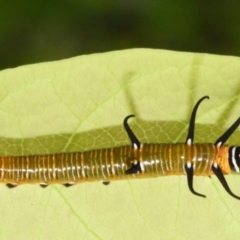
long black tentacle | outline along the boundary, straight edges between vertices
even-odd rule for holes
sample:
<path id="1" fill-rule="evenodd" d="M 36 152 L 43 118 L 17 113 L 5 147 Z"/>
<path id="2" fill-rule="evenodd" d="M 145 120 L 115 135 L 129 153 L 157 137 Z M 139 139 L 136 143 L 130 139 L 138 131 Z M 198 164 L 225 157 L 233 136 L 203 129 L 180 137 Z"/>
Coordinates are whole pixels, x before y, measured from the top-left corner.
<path id="1" fill-rule="evenodd" d="M 217 164 L 215 164 L 217 165 L 213 164 L 211 170 L 212 168 L 212 170 L 219 180 L 224 188 L 228 193 L 228 194 L 237 199 L 240 200 L 240 197 L 234 194 L 233 194 L 228 185 L 221 170 Z"/>
<path id="2" fill-rule="evenodd" d="M 195 195 L 206 198 L 206 196 L 202 194 L 196 192 L 193 188 L 193 164 L 191 163 L 192 164 L 188 167 L 186 163 L 185 166 L 185 170 L 187 174 L 187 178 L 189 190 Z"/>
<path id="3" fill-rule="evenodd" d="M 240 117 L 230 126 L 232 127 L 229 127 L 227 131 L 216 140 L 215 145 L 218 146 L 216 145 L 220 144 L 219 146 L 223 145 L 233 133 L 238 127 L 240 124 Z"/>
<path id="4" fill-rule="evenodd" d="M 132 146 L 133 148 L 137 148 L 135 147 L 139 148 L 141 147 L 141 143 L 140 142 L 135 135 L 129 126 L 127 122 L 129 118 L 134 117 L 136 116 L 134 115 L 128 115 L 128 116 L 124 118 L 123 124 L 126 131 L 128 135 L 130 140 L 131 140 Z"/>
<path id="5" fill-rule="evenodd" d="M 189 143 L 190 141 L 190 144 L 193 143 L 194 139 L 194 135 L 195 121 L 197 110 L 200 104 L 203 100 L 207 98 L 208 100 L 209 98 L 209 96 L 205 96 L 198 100 L 198 101 L 194 107 L 194 108 L 191 115 L 189 125 L 188 134 L 186 139 L 186 143 Z"/>
<path id="6" fill-rule="evenodd" d="M 135 135 L 129 126 L 127 122 L 129 118 L 134 117 L 135 117 L 134 115 L 130 115 L 126 117 L 125 118 L 123 122 L 124 127 L 130 139 L 132 144 L 132 148 L 136 149 L 140 149 L 141 148 L 141 144 L 140 142 Z M 139 161 L 133 163 L 131 168 L 126 170 L 125 173 L 128 174 L 135 174 L 140 173 L 142 172 L 141 168 L 140 163 Z"/>

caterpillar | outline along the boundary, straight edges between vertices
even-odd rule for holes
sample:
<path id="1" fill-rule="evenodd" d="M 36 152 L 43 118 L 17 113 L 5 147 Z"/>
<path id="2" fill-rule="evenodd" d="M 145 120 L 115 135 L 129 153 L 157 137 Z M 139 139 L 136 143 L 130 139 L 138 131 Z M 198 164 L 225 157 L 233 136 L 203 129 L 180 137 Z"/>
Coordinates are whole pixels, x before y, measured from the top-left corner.
<path id="1" fill-rule="evenodd" d="M 240 200 L 240 197 L 232 193 L 223 174 L 228 174 L 232 171 L 239 172 L 240 164 L 240 146 L 231 146 L 224 144 L 240 124 L 240 117 L 231 125 L 229 129 L 218 138 L 215 143 L 193 143 L 194 137 L 195 120 L 198 107 L 204 99 L 210 99 L 207 95 L 198 100 L 193 109 L 190 119 L 187 137 L 185 143 L 154 143 L 142 144 L 134 134 L 128 123 L 128 119 L 134 117 L 134 115 L 128 115 L 123 121 L 123 125 L 132 145 L 80 152 L 51 154 L 47 155 L 9 156 L 0 157 L 0 182 L 5 183 L 10 188 L 15 187 L 20 184 L 29 183 L 38 183 L 42 188 L 54 183 L 62 184 L 68 187 L 80 182 L 102 180 L 106 186 L 112 180 L 117 180 L 131 178 L 140 178 L 175 175 L 187 175 L 187 182 L 189 190 L 195 195 L 202 197 L 207 197 L 195 191 L 193 187 L 193 175 L 208 176 L 215 174 L 228 194 L 235 198 Z"/>

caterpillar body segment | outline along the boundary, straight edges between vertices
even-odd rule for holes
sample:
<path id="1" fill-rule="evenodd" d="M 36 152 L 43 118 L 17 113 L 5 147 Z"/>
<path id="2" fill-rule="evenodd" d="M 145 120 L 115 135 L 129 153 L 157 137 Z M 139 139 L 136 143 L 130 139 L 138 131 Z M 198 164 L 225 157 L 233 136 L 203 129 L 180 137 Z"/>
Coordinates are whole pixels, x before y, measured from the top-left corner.
<path id="1" fill-rule="evenodd" d="M 7 186 L 11 188 L 23 183 L 38 183 L 42 188 L 46 187 L 50 184 L 62 184 L 68 187 L 80 182 L 102 180 L 104 185 L 108 185 L 111 180 L 146 178 L 162 176 L 179 175 L 187 175 L 187 183 L 190 191 L 194 194 L 201 197 L 206 196 L 195 191 L 193 185 L 194 175 L 205 176 L 216 175 L 223 187 L 231 196 L 240 200 L 240 198 L 232 193 L 223 175 L 228 174 L 232 171 L 240 172 L 240 146 L 229 146 L 225 144 L 228 139 L 238 127 L 240 123 L 240 118 L 237 119 L 228 130 L 213 143 L 194 143 L 194 134 L 195 120 L 198 107 L 203 100 L 210 97 L 204 95 L 196 104 L 191 115 L 190 120 L 189 127 L 185 143 L 154 143 L 142 144 L 138 139 L 128 124 L 129 119 L 135 115 L 128 115 L 123 121 L 123 125 L 128 136 L 131 142 L 130 146 L 122 146 L 111 148 L 94 150 L 82 152 L 64 153 L 45 155 L 19 156 L 0 157 L 0 182 L 6 183 Z"/>

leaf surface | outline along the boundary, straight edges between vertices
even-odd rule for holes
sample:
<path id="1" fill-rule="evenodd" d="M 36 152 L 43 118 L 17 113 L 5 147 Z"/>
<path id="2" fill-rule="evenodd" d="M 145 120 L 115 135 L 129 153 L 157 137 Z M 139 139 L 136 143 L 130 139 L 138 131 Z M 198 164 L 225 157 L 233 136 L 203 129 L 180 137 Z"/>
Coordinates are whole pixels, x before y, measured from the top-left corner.
<path id="1" fill-rule="evenodd" d="M 133 113 L 137 116 L 130 123 L 141 142 L 180 142 L 185 141 L 187 126 L 191 111 L 196 101 L 204 95 L 210 95 L 210 100 L 206 100 L 201 104 L 197 116 L 195 142 L 213 142 L 240 116 L 240 59 L 236 57 L 146 49 L 128 50 L 82 56 L 64 60 L 24 66 L 17 68 L 0 71 L 0 152 L 1 156 L 12 155 L 43 154 L 50 153 L 79 151 L 117 146 L 130 143 L 122 128 L 122 121 L 125 116 Z M 207 195 L 206 200 L 195 196 L 188 191 L 185 175 L 152 179 L 117 181 L 106 187 L 99 182 L 79 184 L 71 188 L 55 185 L 42 189 L 36 185 L 23 185 L 13 189 L 0 185 L 2 195 L 0 211 L 1 216 L 0 239 L 200 239 L 238 239 L 240 202 L 229 196 L 222 188 L 216 178 L 196 177 L 193 182 L 196 190 Z M 233 192 L 240 195 L 240 177 L 232 174 L 226 177 Z M 230 139 L 230 143 L 239 144 L 240 131 L 238 130 Z"/>

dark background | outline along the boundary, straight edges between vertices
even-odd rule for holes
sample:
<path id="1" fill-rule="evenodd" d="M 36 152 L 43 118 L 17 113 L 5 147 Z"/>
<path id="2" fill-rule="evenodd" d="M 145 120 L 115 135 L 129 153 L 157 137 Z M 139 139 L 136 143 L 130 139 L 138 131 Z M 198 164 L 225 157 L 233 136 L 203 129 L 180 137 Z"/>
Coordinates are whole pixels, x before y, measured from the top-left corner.
<path id="1" fill-rule="evenodd" d="M 216 1 L 196 0 L 192 1 L 150 0 L 94 0 L 44 1 L 23 0 L 19 1 L 1 1 L 0 6 L 0 70 L 25 64 L 62 59 L 84 54 L 131 48 L 156 48 L 197 52 L 205 52 L 219 54 L 240 56 L 240 1 Z"/>

